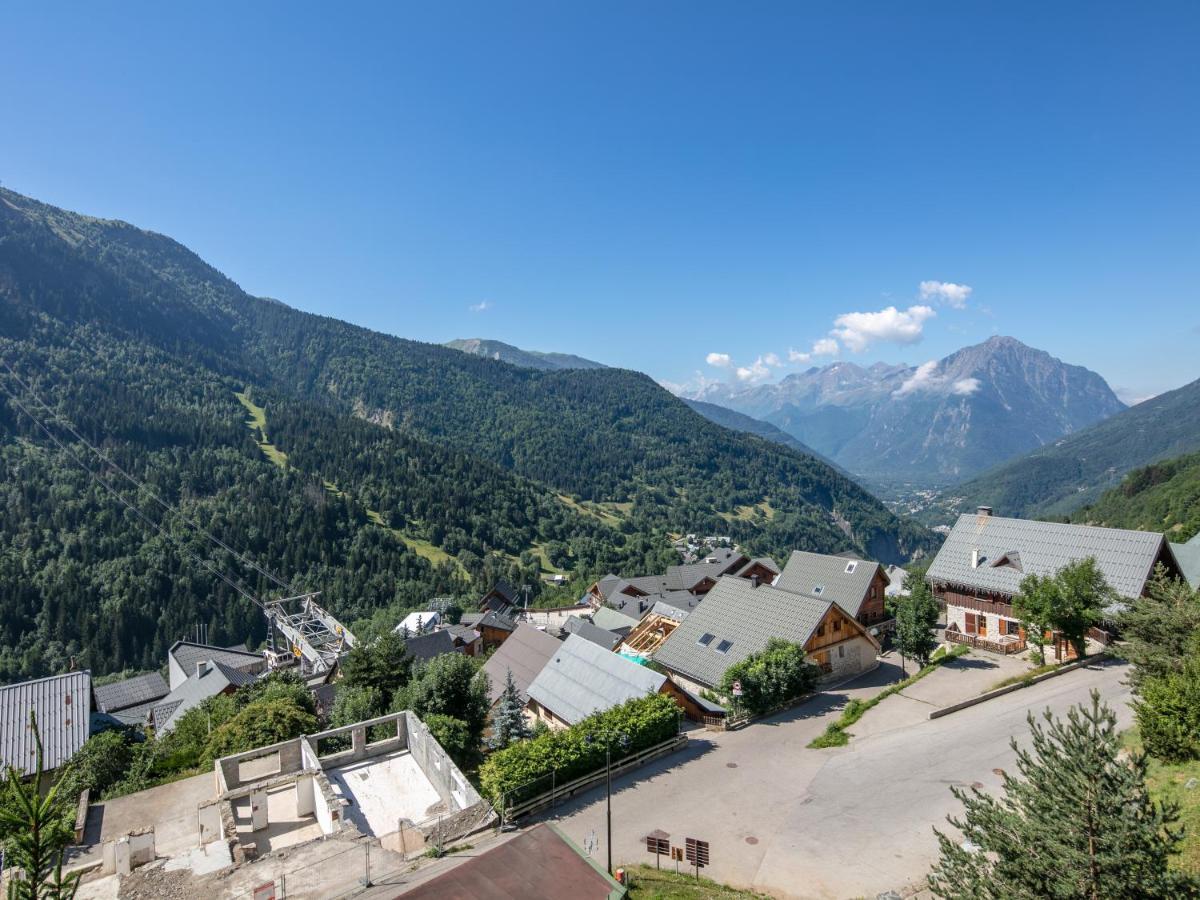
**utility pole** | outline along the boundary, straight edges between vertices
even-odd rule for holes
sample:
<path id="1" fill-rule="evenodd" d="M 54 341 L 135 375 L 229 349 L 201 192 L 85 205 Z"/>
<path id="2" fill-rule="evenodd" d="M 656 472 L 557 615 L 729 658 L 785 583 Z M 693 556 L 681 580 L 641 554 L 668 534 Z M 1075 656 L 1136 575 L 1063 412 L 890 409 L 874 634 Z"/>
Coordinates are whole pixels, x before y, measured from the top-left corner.
<path id="1" fill-rule="evenodd" d="M 598 735 L 588 735 L 585 741 L 591 743 L 597 739 L 604 740 L 606 755 L 606 822 L 607 840 L 606 849 L 607 853 L 608 873 L 613 874 L 612 844 L 611 779 L 611 744 L 615 737 L 622 749 L 627 749 L 630 742 L 628 735 L 620 732 L 605 731 Z"/>

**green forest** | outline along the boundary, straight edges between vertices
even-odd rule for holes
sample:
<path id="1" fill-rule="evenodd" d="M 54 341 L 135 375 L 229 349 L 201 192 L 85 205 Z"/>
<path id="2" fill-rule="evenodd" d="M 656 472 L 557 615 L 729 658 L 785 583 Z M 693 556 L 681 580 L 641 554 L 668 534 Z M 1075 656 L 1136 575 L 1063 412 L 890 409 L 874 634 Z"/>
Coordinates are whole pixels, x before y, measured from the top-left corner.
<path id="1" fill-rule="evenodd" d="M 931 552 L 937 539 L 915 523 L 898 519 L 864 490 L 820 461 L 757 437 L 716 427 L 641 374 L 620 370 L 538 372 L 361 329 L 248 295 L 174 240 L 124 224 L 78 216 L 0 189 L 0 358 L 15 374 L 0 367 L 0 504 L 0 682 L 61 671 L 74 662 L 98 673 L 159 667 L 170 644 L 204 623 L 214 643 L 261 642 L 265 625 L 254 606 L 196 561 L 201 558 L 240 579 L 258 596 L 274 596 L 266 580 L 208 542 L 186 523 L 193 522 L 302 590 L 321 590 L 325 605 L 348 622 L 398 615 L 436 596 L 471 597 L 499 576 L 547 592 L 539 576 L 550 566 L 573 577 L 573 587 L 608 570 L 629 574 L 659 571 L 673 560 L 668 534 L 689 531 L 728 533 L 753 552 L 783 556 L 794 547 L 828 551 L 854 549 L 888 562 Z M 66 422 L 149 488 L 141 493 L 66 432 Z M 140 512 L 129 511 L 103 484 L 123 494 Z M 248 408 L 261 409 L 262 423 L 248 425 Z M 180 508 L 168 516 L 153 497 Z"/>
<path id="2" fill-rule="evenodd" d="M 1134 470 L 1126 475 L 1119 486 L 1106 492 L 1096 502 L 1073 513 L 1070 521 L 1114 527 L 1164 532 L 1172 542 L 1183 543 L 1200 533 L 1200 454 L 1192 454 Z"/>

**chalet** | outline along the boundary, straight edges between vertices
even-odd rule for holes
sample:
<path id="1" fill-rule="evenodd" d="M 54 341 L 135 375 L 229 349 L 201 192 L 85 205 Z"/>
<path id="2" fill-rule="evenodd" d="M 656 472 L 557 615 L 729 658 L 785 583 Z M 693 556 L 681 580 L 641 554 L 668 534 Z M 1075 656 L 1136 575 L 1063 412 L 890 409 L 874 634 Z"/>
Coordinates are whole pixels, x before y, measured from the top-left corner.
<path id="1" fill-rule="evenodd" d="M 1200 534 L 1198 534 L 1185 543 L 1171 543 L 1171 549 L 1181 569 L 1183 577 L 1193 589 L 1200 589 Z"/>
<path id="2" fill-rule="evenodd" d="M 528 708 L 534 717 L 553 728 L 567 728 L 596 713 L 610 709 L 632 699 L 659 693 L 671 695 L 686 713 L 695 717 L 699 708 L 692 697 L 662 674 L 605 649 L 578 635 L 572 635 L 562 642 L 528 688 Z"/>
<path id="3" fill-rule="evenodd" d="M 96 712 L 105 717 L 109 722 L 121 725 L 138 726 L 145 724 L 154 705 L 169 693 L 169 685 L 158 671 L 110 682 L 102 685 L 93 684 L 93 704 Z"/>
<path id="4" fill-rule="evenodd" d="M 515 685 L 523 700 L 527 700 L 527 693 L 529 686 L 561 645 L 559 640 L 535 627 L 526 623 L 520 623 L 506 642 L 484 663 L 483 670 L 489 681 L 489 698 L 493 706 L 499 699 L 510 673 Z"/>
<path id="5" fill-rule="evenodd" d="M 769 584 L 779 576 L 780 568 L 768 557 L 752 559 L 735 550 L 722 548 L 713 551 L 701 561 L 668 567 L 665 574 L 624 578 L 610 573 L 589 587 L 587 602 L 595 609 L 605 606 L 619 610 L 638 620 L 661 601 L 686 613 L 694 608 L 722 576 L 730 575 Z"/>
<path id="6" fill-rule="evenodd" d="M 831 600 L 866 627 L 888 619 L 884 599 L 890 581 L 884 569 L 877 563 L 863 560 L 851 555 L 829 555 L 794 550 L 775 584 L 777 588 L 823 600 Z"/>
<path id="7" fill-rule="evenodd" d="M 502 612 L 491 610 L 485 612 L 464 614 L 460 620 L 460 625 L 466 626 L 479 633 L 480 639 L 479 652 L 485 652 L 504 643 L 517 627 L 517 623 L 514 618 Z"/>
<path id="8" fill-rule="evenodd" d="M 481 613 L 491 611 L 506 613 L 514 609 L 517 605 L 517 591 L 504 580 L 500 580 L 479 600 L 478 609 Z"/>
<path id="9" fill-rule="evenodd" d="M 393 630 L 397 633 L 407 636 L 412 635 L 419 635 L 431 632 L 442 622 L 442 614 L 436 611 L 423 610 L 409 613 Z"/>
<path id="10" fill-rule="evenodd" d="M 842 680 L 876 668 L 879 645 L 864 626 L 832 600 L 796 593 L 734 577 L 723 577 L 697 609 L 686 617 L 664 640 L 652 659 L 670 673 L 672 680 L 690 692 L 718 688 L 728 668 L 755 652 L 763 651 L 772 637 L 802 644 L 811 662 L 821 669 L 821 681 Z"/>
<path id="11" fill-rule="evenodd" d="M 264 654 L 248 652 L 244 646 L 230 647 L 221 647 L 186 641 L 178 641 L 168 650 L 168 673 L 169 687 L 173 691 L 194 674 L 202 663 L 218 662 L 229 668 L 252 674 L 258 674 L 266 671 L 267 661 Z"/>
<path id="12" fill-rule="evenodd" d="M 605 606 L 597 609 L 592 613 L 592 620 L 595 625 L 620 635 L 627 635 L 639 624 L 640 618 L 632 613 Z"/>
<path id="13" fill-rule="evenodd" d="M 43 751 L 43 774 L 39 789 L 48 790 L 63 766 L 84 745 L 91 733 L 90 717 L 92 694 L 90 673 L 85 670 L 18 683 L 0 688 L 0 764 L 6 772 L 10 766 L 31 776 L 36 768 L 36 746 L 30 726 L 30 712 L 35 713 Z"/>
<path id="14" fill-rule="evenodd" d="M 454 642 L 456 649 L 468 656 L 474 657 L 483 654 L 482 636 L 479 631 L 470 626 L 459 623 L 455 625 L 446 625 L 443 630 L 449 632 Z"/>
<path id="15" fill-rule="evenodd" d="M 576 634 L 598 645 L 607 650 L 612 651 L 621 643 L 622 636 L 616 633 L 600 627 L 579 616 L 571 616 L 566 619 L 562 629 L 564 639 L 571 634 Z"/>
<path id="16" fill-rule="evenodd" d="M 206 699 L 223 694 L 232 694 L 239 688 L 256 681 L 265 670 L 252 667 L 238 668 L 217 658 L 197 661 L 193 672 L 153 706 L 150 712 L 149 721 L 158 736 L 171 731 L 185 713 L 201 704 Z"/>
<path id="17" fill-rule="evenodd" d="M 457 647 L 453 636 L 448 630 L 437 630 L 428 633 L 412 635 L 406 638 L 404 644 L 407 655 L 418 663 L 424 663 L 442 655 L 457 652 L 463 652 L 461 647 Z"/>
<path id="18" fill-rule="evenodd" d="M 1026 575 L 1050 576 L 1069 564 L 1092 556 L 1111 587 L 1121 598 L 1141 597 L 1156 565 L 1162 563 L 1170 575 L 1179 576 L 1182 572 L 1170 546 L 1161 534 L 1083 525 L 1042 522 L 994 516 L 989 507 L 980 507 L 977 513 L 961 515 L 925 574 L 936 597 L 946 605 L 946 639 L 1005 653 L 1019 652 L 1026 648 L 1025 632 L 1013 614 L 1012 601 Z M 1107 634 L 1095 630 L 1091 636 L 1106 641 Z"/>

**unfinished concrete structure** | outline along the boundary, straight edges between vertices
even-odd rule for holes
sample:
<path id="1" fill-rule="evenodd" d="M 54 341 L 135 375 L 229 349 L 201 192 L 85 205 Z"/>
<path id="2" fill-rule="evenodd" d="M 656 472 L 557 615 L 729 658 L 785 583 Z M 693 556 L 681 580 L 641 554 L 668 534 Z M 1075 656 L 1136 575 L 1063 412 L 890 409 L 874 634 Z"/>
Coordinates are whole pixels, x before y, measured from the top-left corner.
<path id="1" fill-rule="evenodd" d="M 230 840 L 235 859 L 250 857 L 317 838 L 369 836 L 380 839 L 388 849 L 409 852 L 460 838 L 491 822 L 494 813 L 413 712 L 403 711 L 219 759 L 214 764 L 216 798 L 199 810 L 200 844 L 216 839 Z"/>
<path id="2" fill-rule="evenodd" d="M 450 844 L 494 822 L 495 814 L 413 712 L 404 711 L 225 757 L 215 761 L 212 772 L 92 806 L 89 817 L 89 840 L 73 854 L 73 865 L 97 875 L 125 876 L 138 867 L 152 863 L 186 880 L 199 896 L 223 896 L 247 863 L 245 875 L 265 881 L 277 868 L 294 866 L 300 858 L 326 855 L 326 842 L 376 853 L 396 865 L 429 847 Z M 296 886 L 288 896 L 322 896 L 321 889 L 299 894 Z M 335 880 L 339 872 L 323 876 Z"/>

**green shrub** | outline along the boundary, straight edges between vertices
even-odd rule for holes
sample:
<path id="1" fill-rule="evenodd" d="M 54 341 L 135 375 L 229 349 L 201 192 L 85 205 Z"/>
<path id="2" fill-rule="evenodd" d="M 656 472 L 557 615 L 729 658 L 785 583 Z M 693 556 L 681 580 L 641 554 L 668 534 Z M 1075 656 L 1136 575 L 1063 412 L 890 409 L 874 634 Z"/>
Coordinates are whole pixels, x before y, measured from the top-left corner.
<path id="1" fill-rule="evenodd" d="M 257 701 L 247 704 L 232 718 L 213 732 L 206 742 L 202 759 L 206 764 L 218 758 L 277 743 L 318 730 L 316 717 L 287 698 L 277 698 Z"/>
<path id="2" fill-rule="evenodd" d="M 727 696 L 731 696 L 734 682 L 740 681 L 743 692 L 738 705 L 754 714 L 765 713 L 801 696 L 811 690 L 817 679 L 817 669 L 807 662 L 802 644 L 772 638 L 763 651 L 750 654 L 727 669 L 721 683 L 721 690 Z"/>
<path id="3" fill-rule="evenodd" d="M 434 713 L 424 717 L 423 721 L 432 736 L 460 768 L 466 768 L 475 761 L 478 755 L 477 744 L 472 737 L 471 731 L 467 723 L 452 716 Z"/>
<path id="4" fill-rule="evenodd" d="M 551 771 L 555 772 L 557 783 L 561 784 L 600 769 L 605 764 L 605 742 L 598 739 L 588 742 L 587 737 L 607 732 L 628 735 L 628 744 L 623 749 L 615 740 L 612 745 L 613 760 L 617 760 L 668 740 L 677 733 L 679 709 L 670 697 L 660 694 L 628 701 L 622 705 L 590 717 L 568 729 L 547 732 L 494 753 L 480 766 L 480 782 L 484 793 L 498 806 L 502 804 L 509 806 L 549 790 Z"/>

